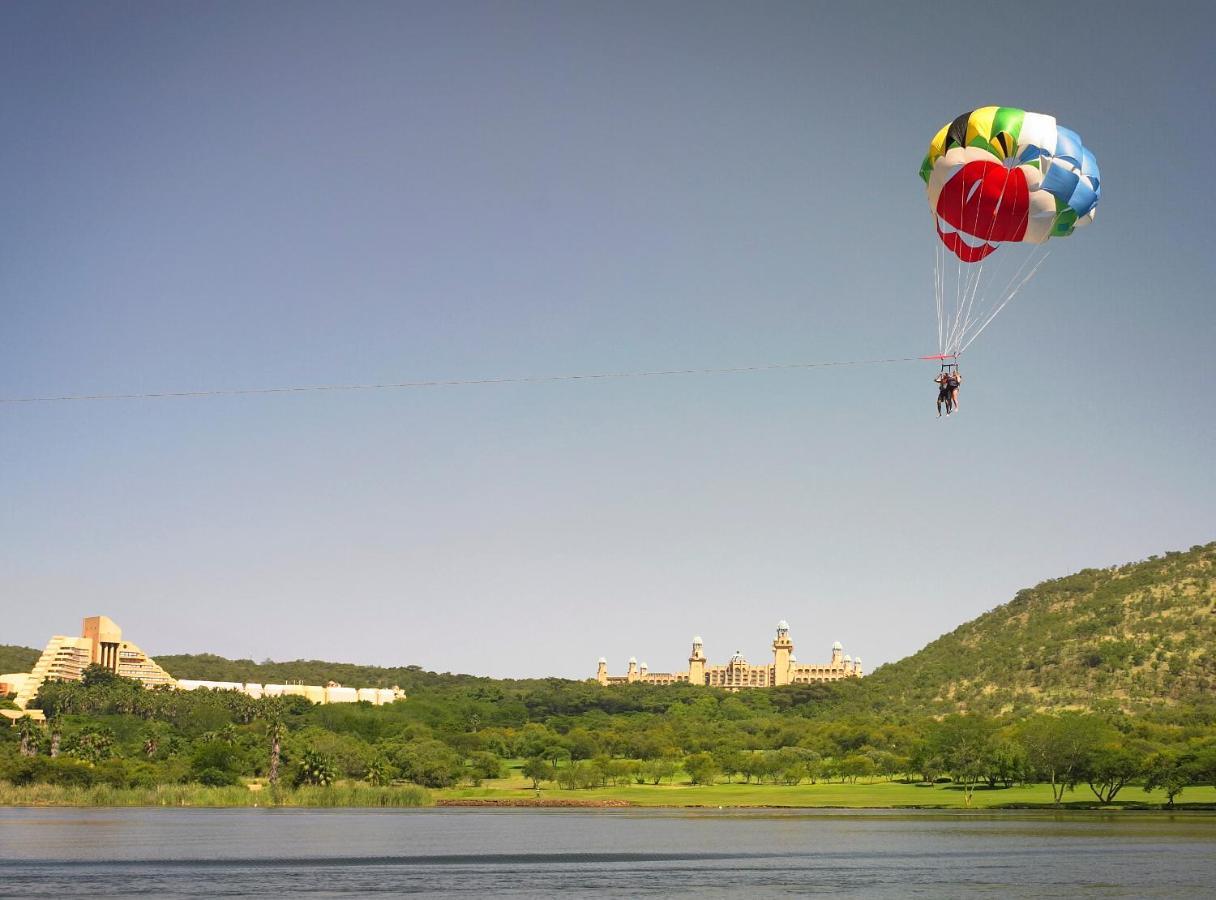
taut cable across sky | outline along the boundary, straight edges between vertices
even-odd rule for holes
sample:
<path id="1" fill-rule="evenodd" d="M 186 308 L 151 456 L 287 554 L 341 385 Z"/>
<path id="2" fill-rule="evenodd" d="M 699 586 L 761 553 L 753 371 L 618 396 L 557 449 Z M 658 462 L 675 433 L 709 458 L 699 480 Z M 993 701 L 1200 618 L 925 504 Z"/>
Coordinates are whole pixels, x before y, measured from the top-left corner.
<path id="1" fill-rule="evenodd" d="M 675 376 L 737 374 L 765 371 L 875 365 L 917 361 L 925 357 L 906 357 L 900 358 L 763 364 L 746 366 L 674 369 L 617 372 L 443 380 L 410 381 L 390 383 L 340 384 L 254 388 L 214 389 L 189 391 L 169 391 L 138 393 L 86 394 L 0 398 L 0 403 L 42 403 L 46 402 L 159 399 L 324 392 L 359 391 L 506 384 L 531 384 L 566 381 L 584 381 Z"/>

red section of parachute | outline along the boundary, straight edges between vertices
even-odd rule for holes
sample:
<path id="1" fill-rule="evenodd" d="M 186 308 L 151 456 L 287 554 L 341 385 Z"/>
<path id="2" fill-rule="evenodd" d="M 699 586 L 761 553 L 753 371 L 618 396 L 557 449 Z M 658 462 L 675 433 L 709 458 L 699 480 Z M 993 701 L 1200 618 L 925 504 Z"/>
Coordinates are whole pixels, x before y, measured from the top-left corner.
<path id="1" fill-rule="evenodd" d="M 944 244 L 964 262 L 980 261 L 995 250 L 995 242 L 1020 241 L 1024 238 L 1029 215 L 1029 190 L 1024 173 L 1019 168 L 1008 168 L 996 162 L 973 161 L 964 165 L 943 187 L 938 199 L 936 211 L 940 219 L 974 239 L 969 243 L 955 232 L 943 232 L 939 223 L 938 232 Z M 970 245 L 977 242 L 984 242 L 977 246 Z"/>
<path id="2" fill-rule="evenodd" d="M 960 259 L 965 262 L 971 263 L 980 261 L 997 249 L 994 244 L 984 244 L 978 247 L 972 247 L 965 242 L 957 232 L 943 232 L 939 225 L 938 233 L 943 243 Z"/>

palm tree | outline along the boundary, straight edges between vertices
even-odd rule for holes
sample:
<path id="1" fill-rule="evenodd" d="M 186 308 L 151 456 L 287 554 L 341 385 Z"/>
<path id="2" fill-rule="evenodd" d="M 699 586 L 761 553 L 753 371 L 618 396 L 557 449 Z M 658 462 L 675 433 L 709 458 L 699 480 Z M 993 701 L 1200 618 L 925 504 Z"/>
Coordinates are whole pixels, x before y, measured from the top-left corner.
<path id="1" fill-rule="evenodd" d="M 283 717 L 284 709 L 282 703 L 276 698 L 270 698 L 265 701 L 265 716 L 267 720 L 267 731 L 270 741 L 270 754 L 268 772 L 268 780 L 272 789 L 276 789 L 278 785 L 282 742 L 287 729 Z"/>
<path id="2" fill-rule="evenodd" d="M 34 721 L 29 715 L 24 715 L 16 721 L 19 732 L 19 751 L 22 756 L 31 757 L 37 755 L 37 744 Z"/>

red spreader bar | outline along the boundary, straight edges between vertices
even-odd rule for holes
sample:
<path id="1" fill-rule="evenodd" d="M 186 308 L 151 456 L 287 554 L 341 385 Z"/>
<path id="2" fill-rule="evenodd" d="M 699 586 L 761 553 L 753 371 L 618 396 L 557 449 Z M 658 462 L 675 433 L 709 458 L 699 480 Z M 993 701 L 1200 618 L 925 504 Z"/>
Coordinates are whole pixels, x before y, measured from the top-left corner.
<path id="1" fill-rule="evenodd" d="M 958 358 L 956 354 L 948 354 L 946 355 L 923 356 L 918 358 L 922 360 L 933 360 L 956 359 Z"/>

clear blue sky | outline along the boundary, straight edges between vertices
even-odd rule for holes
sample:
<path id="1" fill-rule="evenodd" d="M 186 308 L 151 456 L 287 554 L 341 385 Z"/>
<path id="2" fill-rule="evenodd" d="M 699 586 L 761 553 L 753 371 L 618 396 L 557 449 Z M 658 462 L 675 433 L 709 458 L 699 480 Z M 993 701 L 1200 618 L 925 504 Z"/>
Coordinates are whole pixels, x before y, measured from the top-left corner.
<path id="1" fill-rule="evenodd" d="M 752 661 L 767 659 L 774 622 L 788 618 L 800 660 L 822 660 L 836 638 L 870 667 L 905 655 L 1040 579 L 1216 539 L 1216 256 L 1211 155 L 1216 139 L 1210 4 L 415 3 L 88 3 L 6 4 L 0 11 L 0 198 L 0 396 L 483 377 L 906 356 L 934 351 L 933 240 L 917 166 L 936 128 L 977 105 L 1012 105 L 1056 115 L 1098 153 L 1105 190 L 1095 225 L 1058 245 L 1034 282 L 968 352 L 962 414 L 937 421 L 929 364 L 659 379 L 286 396 L 0 405 L 0 642 L 36 645 L 105 612 L 150 653 L 209 650 L 231 656 L 314 657 L 500 675 L 588 676 L 603 653 L 617 672 L 631 654 L 660 671 L 682 666 L 694 632 L 717 662 L 739 647 Z"/>

